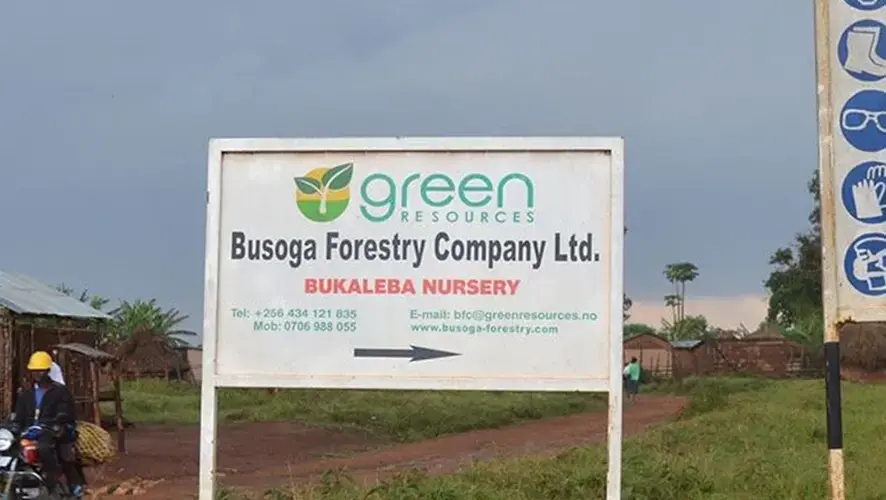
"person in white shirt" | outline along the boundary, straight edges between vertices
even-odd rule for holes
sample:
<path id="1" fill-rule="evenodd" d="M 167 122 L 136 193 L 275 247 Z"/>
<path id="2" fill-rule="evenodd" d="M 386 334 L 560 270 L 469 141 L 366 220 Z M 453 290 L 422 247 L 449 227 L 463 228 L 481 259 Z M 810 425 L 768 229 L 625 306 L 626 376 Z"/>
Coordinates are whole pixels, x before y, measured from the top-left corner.
<path id="1" fill-rule="evenodd" d="M 49 373 L 49 377 L 55 382 L 61 385 L 65 385 L 64 377 L 61 368 L 55 361 L 58 355 L 58 351 L 53 349 L 52 354 L 53 359 Z"/>

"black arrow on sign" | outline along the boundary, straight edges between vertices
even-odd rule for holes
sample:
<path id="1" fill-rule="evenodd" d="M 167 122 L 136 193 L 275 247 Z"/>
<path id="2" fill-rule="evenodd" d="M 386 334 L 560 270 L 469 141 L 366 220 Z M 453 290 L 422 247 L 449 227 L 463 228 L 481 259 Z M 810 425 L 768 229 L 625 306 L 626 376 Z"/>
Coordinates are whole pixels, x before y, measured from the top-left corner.
<path id="1" fill-rule="evenodd" d="M 410 358 L 410 362 L 428 360 L 462 355 L 461 354 L 411 345 L 409 349 L 387 349 L 365 348 L 354 348 L 354 357 L 361 358 Z"/>

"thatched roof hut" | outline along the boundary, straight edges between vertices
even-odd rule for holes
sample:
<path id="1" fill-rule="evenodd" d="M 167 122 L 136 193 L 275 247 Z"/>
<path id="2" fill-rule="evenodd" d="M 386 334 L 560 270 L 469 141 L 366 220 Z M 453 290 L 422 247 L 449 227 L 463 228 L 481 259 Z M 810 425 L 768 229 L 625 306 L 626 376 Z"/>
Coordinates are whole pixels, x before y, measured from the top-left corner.
<path id="1" fill-rule="evenodd" d="M 164 338 L 156 335 L 150 329 L 144 328 L 134 332 L 131 338 L 115 347 L 114 351 L 116 356 L 121 360 L 121 371 L 124 379 L 152 378 L 182 379 L 190 370 L 187 360 L 182 354 L 169 345 Z"/>

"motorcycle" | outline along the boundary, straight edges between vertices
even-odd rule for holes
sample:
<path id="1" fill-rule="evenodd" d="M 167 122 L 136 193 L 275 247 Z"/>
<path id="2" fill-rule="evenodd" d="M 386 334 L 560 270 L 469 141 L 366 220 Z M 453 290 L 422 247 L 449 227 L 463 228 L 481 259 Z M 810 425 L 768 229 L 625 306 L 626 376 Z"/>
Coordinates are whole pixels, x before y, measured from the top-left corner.
<path id="1" fill-rule="evenodd" d="M 22 431 L 14 422 L 14 413 L 8 421 L 0 424 L 0 490 L 0 500 L 29 500 L 74 499 L 79 497 L 73 495 L 65 483 L 60 481 L 57 496 L 53 497 L 47 487 L 41 470 L 37 447 L 37 443 L 42 432 L 53 432 L 50 428 L 43 425 L 30 426 Z"/>

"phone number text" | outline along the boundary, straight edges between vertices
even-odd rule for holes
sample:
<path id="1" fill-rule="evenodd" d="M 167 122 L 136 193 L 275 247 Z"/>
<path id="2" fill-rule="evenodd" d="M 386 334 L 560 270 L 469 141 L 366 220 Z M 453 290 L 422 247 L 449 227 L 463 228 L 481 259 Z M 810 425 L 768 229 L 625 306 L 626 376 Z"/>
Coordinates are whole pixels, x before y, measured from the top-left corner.
<path id="1" fill-rule="evenodd" d="M 230 314 L 235 318 L 241 319 L 270 320 L 296 320 L 305 321 L 324 320 L 328 321 L 337 320 L 357 320 L 357 311 L 353 309 L 325 309 L 285 308 L 259 308 L 255 309 L 245 308 L 230 308 Z"/>
<path id="2" fill-rule="evenodd" d="M 253 330 L 265 332 L 305 332 L 342 333 L 355 332 L 358 324 L 354 321 L 343 321 L 339 322 L 331 321 L 306 321 L 288 320 L 284 321 L 268 320 L 255 320 L 253 323 Z"/>

